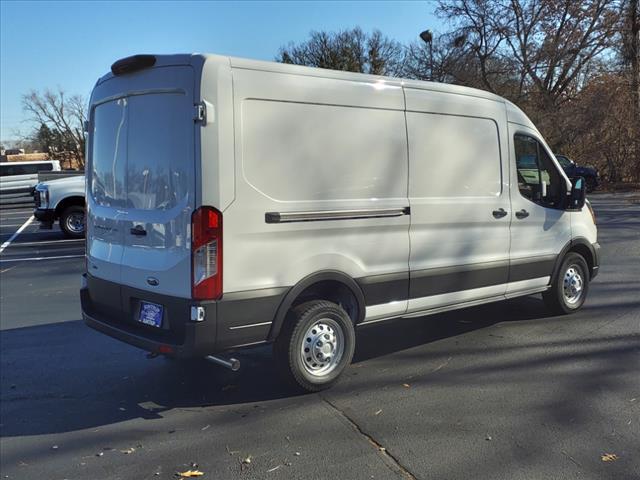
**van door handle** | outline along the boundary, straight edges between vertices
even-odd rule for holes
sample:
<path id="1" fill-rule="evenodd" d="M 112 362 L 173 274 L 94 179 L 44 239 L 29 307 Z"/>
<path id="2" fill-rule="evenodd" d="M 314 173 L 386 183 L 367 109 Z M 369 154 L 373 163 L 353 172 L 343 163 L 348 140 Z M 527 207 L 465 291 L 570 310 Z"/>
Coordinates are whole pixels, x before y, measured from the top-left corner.
<path id="1" fill-rule="evenodd" d="M 507 215 L 508 212 L 503 208 L 499 208 L 499 209 L 493 211 L 492 214 L 494 217 L 494 218 L 498 219 L 503 217 Z"/>
<path id="2" fill-rule="evenodd" d="M 130 229 L 130 233 L 133 235 L 140 236 L 145 236 L 147 233 L 145 229 L 140 225 L 137 225 L 137 226 Z"/>
<path id="3" fill-rule="evenodd" d="M 529 216 L 529 212 L 524 209 L 521 209 L 521 210 L 515 213 L 516 217 L 519 219 L 523 219 Z"/>

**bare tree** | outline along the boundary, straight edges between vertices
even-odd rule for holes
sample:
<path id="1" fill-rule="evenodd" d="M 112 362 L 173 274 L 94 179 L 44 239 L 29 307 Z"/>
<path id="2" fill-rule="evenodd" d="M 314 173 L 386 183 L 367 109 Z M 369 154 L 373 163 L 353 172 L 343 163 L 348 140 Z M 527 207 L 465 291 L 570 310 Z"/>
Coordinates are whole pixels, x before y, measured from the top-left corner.
<path id="1" fill-rule="evenodd" d="M 464 47 L 475 55 L 485 88 L 494 91 L 500 91 L 494 83 L 504 75 L 506 66 L 519 77 L 518 98 L 535 95 L 548 107 L 557 105 L 579 89 L 583 74 L 590 64 L 605 55 L 615 40 L 619 18 L 620 0 L 441 0 L 437 12 L 453 24 L 455 34 L 464 38 Z"/>
<path id="2" fill-rule="evenodd" d="M 84 130 L 84 123 L 86 119 L 85 101 L 80 95 L 67 96 L 63 90 L 59 88 L 55 91 L 47 89 L 43 93 L 33 90 L 22 96 L 22 102 L 23 108 L 37 125 L 38 130 L 44 124 L 61 138 L 60 146 L 63 151 L 53 151 L 49 152 L 54 158 L 61 157 L 65 159 L 70 158 L 74 160 L 82 166 L 84 165 L 84 156 L 86 137 Z"/>
<path id="3" fill-rule="evenodd" d="M 626 0 L 623 12 L 623 18 L 621 32 L 620 53 L 623 69 L 628 79 L 629 88 L 632 99 L 631 112 L 633 124 L 633 137 L 635 140 L 633 143 L 633 156 L 635 159 L 635 169 L 637 178 L 640 179 L 640 4 L 639 0 Z"/>
<path id="4" fill-rule="evenodd" d="M 350 30 L 345 30 L 337 32 L 311 32 L 309 39 L 298 44 L 291 43 L 281 48 L 275 60 L 280 62 L 322 68 L 380 75 L 398 76 L 402 71 L 404 56 L 404 49 L 401 44 L 383 35 L 380 31 L 375 30 L 369 35 L 357 27 Z"/>

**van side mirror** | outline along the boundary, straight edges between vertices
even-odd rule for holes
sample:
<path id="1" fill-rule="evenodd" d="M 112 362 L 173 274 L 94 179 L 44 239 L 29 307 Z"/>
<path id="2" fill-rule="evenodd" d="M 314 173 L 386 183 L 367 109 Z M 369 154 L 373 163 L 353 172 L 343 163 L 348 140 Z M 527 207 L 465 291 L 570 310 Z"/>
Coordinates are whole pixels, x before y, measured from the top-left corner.
<path id="1" fill-rule="evenodd" d="M 576 177 L 571 179 L 572 183 L 572 188 L 569 197 L 568 210 L 581 210 L 585 203 L 586 195 L 586 183 L 583 177 Z"/>

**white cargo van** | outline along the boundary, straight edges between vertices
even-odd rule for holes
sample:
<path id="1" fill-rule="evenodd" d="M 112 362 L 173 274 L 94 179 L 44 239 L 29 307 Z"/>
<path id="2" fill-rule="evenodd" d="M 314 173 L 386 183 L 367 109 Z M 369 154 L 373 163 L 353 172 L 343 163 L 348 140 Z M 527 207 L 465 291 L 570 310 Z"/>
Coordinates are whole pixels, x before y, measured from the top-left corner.
<path id="1" fill-rule="evenodd" d="M 141 55 L 118 60 L 94 88 L 90 103 L 87 185 L 87 270 L 81 292 L 83 315 L 88 326 L 156 354 L 201 357 L 232 366 L 223 353 L 248 346 L 271 342 L 282 369 L 308 391 L 331 386 L 353 357 L 356 327 L 393 318 L 412 317 L 539 293 L 555 313 L 569 313 L 581 308 L 600 263 L 594 216 L 585 202 L 584 181 L 568 179 L 535 126 L 516 106 L 493 94 L 463 87 L 200 54 L 163 56 Z"/>

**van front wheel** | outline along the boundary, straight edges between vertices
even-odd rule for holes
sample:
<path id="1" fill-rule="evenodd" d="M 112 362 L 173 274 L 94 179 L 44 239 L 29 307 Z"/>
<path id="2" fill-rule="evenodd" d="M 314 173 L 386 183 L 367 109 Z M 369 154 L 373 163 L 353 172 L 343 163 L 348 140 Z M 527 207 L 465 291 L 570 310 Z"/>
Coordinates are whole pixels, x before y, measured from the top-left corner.
<path id="1" fill-rule="evenodd" d="M 584 258 L 580 254 L 573 252 L 569 252 L 566 256 L 549 289 L 543 293 L 543 299 L 547 307 L 556 314 L 567 314 L 575 312 L 584 304 L 589 288 L 589 278 L 590 276 L 588 266 Z"/>
<path id="2" fill-rule="evenodd" d="M 331 302 L 318 300 L 304 303 L 295 307 L 290 311 L 285 325 L 274 346 L 274 354 L 283 372 L 305 390 L 312 392 L 323 390 L 332 386 L 352 359 L 355 346 L 355 333 L 352 321 L 342 307 Z"/>

